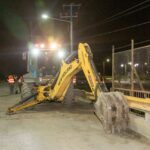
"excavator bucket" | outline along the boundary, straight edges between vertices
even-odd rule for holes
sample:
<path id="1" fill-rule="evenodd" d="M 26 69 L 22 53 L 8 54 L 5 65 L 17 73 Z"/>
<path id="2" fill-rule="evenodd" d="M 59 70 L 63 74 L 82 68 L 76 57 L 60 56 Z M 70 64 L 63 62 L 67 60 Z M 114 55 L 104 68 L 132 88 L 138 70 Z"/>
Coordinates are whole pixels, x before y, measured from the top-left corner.
<path id="1" fill-rule="evenodd" d="M 96 115 L 100 120 L 101 121 L 105 131 L 108 133 L 119 133 L 126 130 L 128 127 L 129 118 L 128 114 L 129 112 L 129 108 L 126 100 L 123 94 L 119 92 L 102 92 L 97 96 L 97 100 L 94 105 L 95 105 L 95 113 Z"/>

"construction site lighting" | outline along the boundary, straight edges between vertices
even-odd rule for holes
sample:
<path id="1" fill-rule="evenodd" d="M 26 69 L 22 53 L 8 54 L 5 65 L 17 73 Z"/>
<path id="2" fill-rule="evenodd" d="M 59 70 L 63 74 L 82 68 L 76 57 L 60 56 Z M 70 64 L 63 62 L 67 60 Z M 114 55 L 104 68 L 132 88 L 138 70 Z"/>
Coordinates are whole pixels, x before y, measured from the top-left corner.
<path id="1" fill-rule="evenodd" d="M 132 63 L 130 62 L 128 62 L 128 65 L 132 65 Z"/>
<path id="2" fill-rule="evenodd" d="M 146 63 L 145 61 L 144 65 L 148 65 L 147 61 Z"/>
<path id="3" fill-rule="evenodd" d="M 119 65 L 123 68 L 124 66 L 124 64 Z"/>
<path id="4" fill-rule="evenodd" d="M 140 65 L 137 63 L 133 65 L 136 67 L 138 67 Z"/>
<path id="5" fill-rule="evenodd" d="M 41 43 L 40 46 L 40 48 L 45 48 L 45 44 L 43 43 Z"/>
<path id="6" fill-rule="evenodd" d="M 39 48 L 32 48 L 31 51 L 32 55 L 36 57 L 39 56 L 40 51 Z"/>
<path id="7" fill-rule="evenodd" d="M 60 50 L 59 52 L 58 50 L 58 56 L 61 60 L 62 59 L 65 57 L 65 53 L 64 50 Z"/>
<path id="8" fill-rule="evenodd" d="M 58 44 L 55 42 L 54 42 L 50 44 L 50 48 L 53 50 L 56 50 L 58 48 Z"/>
<path id="9" fill-rule="evenodd" d="M 44 12 L 41 16 L 41 18 L 45 20 L 49 19 L 49 15 L 45 13 Z"/>
<path id="10" fill-rule="evenodd" d="M 110 59 L 108 58 L 107 57 L 106 62 L 110 62 Z"/>
<path id="11" fill-rule="evenodd" d="M 39 44 L 38 45 L 37 43 L 33 45 L 37 48 L 39 47 Z"/>

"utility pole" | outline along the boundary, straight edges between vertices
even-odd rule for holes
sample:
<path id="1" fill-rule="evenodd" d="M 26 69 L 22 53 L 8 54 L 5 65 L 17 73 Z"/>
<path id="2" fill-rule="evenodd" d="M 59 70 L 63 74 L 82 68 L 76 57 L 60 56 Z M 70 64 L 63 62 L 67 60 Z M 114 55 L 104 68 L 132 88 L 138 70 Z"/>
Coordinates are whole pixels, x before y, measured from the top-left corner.
<path id="1" fill-rule="evenodd" d="M 131 43 L 131 95 L 134 96 L 134 41 L 132 38 Z"/>
<path id="2" fill-rule="evenodd" d="M 65 3 L 63 6 L 63 9 L 67 11 L 68 12 L 60 16 L 62 17 L 60 18 L 67 19 L 70 21 L 70 50 L 72 54 L 73 48 L 73 18 L 77 18 L 78 16 L 77 12 L 81 6 L 81 4 L 76 4 L 73 3 L 69 4 L 66 5 Z"/>

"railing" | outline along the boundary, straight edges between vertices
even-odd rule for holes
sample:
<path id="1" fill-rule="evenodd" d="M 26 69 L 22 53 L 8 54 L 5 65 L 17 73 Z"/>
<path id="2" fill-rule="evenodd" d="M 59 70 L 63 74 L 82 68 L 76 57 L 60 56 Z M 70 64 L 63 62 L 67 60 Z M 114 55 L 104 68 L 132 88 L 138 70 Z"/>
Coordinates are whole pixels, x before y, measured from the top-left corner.
<path id="1" fill-rule="evenodd" d="M 115 91 L 119 91 L 125 94 L 125 95 L 137 97 L 142 98 L 150 98 L 150 91 L 145 91 L 135 90 L 120 88 L 115 88 Z"/>

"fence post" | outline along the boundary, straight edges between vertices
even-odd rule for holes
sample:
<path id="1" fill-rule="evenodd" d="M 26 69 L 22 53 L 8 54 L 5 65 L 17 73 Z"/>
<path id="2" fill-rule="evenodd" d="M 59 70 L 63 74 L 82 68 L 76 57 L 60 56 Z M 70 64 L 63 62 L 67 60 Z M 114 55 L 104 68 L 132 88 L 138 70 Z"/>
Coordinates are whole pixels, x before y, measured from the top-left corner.
<path id="1" fill-rule="evenodd" d="M 134 96 L 134 41 L 132 38 L 131 43 L 131 95 Z"/>
<path id="2" fill-rule="evenodd" d="M 115 87 L 114 86 L 114 82 L 115 68 L 114 60 L 115 58 L 115 48 L 113 44 L 112 49 L 112 90 L 113 92 Z"/>

